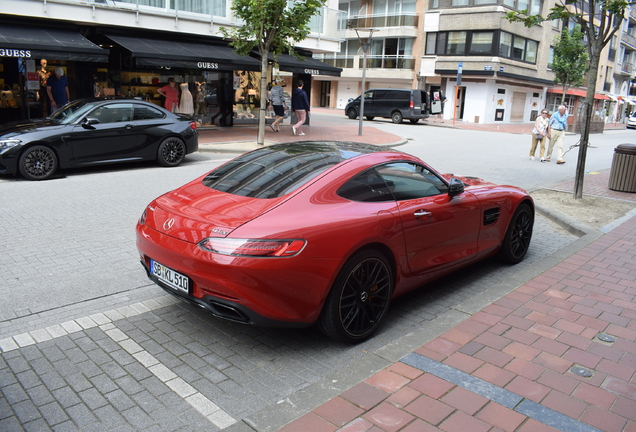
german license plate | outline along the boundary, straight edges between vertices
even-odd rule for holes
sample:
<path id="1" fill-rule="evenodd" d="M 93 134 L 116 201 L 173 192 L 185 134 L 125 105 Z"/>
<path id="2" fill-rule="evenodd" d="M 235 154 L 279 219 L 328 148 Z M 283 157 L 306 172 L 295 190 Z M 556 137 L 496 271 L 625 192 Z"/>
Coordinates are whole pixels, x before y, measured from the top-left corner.
<path id="1" fill-rule="evenodd" d="M 188 294 L 189 292 L 189 281 L 188 277 L 169 268 L 153 260 L 150 260 L 150 273 L 156 276 L 160 281 L 178 291 Z"/>

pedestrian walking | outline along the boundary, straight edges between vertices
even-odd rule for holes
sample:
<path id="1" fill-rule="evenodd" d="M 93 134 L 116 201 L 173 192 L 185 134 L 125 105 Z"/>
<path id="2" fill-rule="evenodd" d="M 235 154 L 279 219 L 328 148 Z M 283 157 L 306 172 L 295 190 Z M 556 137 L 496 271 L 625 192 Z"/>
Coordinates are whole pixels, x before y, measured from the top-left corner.
<path id="1" fill-rule="evenodd" d="M 270 105 L 272 106 L 275 116 L 275 120 L 270 124 L 270 128 L 275 132 L 280 132 L 279 126 L 280 122 L 282 122 L 284 118 L 286 106 L 284 98 L 284 92 L 282 84 L 284 84 L 284 80 L 278 78 L 274 80 L 274 85 L 271 89 L 269 97 L 270 101 Z"/>
<path id="2" fill-rule="evenodd" d="M 293 91 L 291 103 L 292 106 L 292 110 L 296 113 L 298 120 L 296 124 L 292 126 L 292 134 L 302 136 L 306 135 L 302 131 L 302 125 L 305 123 L 308 112 L 309 114 L 310 108 L 308 98 L 306 93 L 303 89 L 304 83 L 302 80 L 298 80 L 297 88 Z"/>
<path id="3" fill-rule="evenodd" d="M 547 132 L 549 122 L 548 111 L 545 109 L 541 111 L 541 115 L 536 119 L 534 127 L 532 131 L 532 140 L 530 152 L 530 159 L 535 160 L 535 156 L 536 149 L 538 144 L 540 144 L 540 161 L 543 162 L 545 161 L 544 155 L 545 151 L 545 139 Z"/>
<path id="4" fill-rule="evenodd" d="M 553 113 L 549 121 L 548 136 L 550 140 L 548 151 L 546 157 L 545 162 L 550 162 L 554 146 L 556 143 L 557 151 L 557 164 L 564 164 L 565 162 L 563 159 L 564 154 L 563 149 L 563 142 L 567 125 L 567 121 L 568 117 L 567 108 L 565 105 L 560 105 L 557 112 Z"/>

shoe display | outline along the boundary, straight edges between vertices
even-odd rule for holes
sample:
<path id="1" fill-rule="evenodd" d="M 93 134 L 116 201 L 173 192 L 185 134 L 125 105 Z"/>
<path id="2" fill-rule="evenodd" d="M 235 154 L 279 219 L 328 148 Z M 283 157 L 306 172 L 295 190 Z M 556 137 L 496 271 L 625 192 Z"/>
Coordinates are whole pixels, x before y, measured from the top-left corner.
<path id="1" fill-rule="evenodd" d="M 296 129 L 293 125 L 292 127 L 292 132 L 295 137 L 296 134 Z"/>
<path id="2" fill-rule="evenodd" d="M 555 163 L 559 164 L 563 164 L 566 162 L 562 160 L 560 160 Z"/>

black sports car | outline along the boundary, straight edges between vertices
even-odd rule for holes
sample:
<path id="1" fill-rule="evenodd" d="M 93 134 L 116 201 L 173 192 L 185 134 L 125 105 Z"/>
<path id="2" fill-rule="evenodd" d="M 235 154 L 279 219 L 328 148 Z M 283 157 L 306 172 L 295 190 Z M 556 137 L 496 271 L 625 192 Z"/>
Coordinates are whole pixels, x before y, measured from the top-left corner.
<path id="1" fill-rule="evenodd" d="M 187 155 L 198 150 L 198 134 L 195 123 L 190 117 L 174 114 L 152 103 L 130 99 L 89 98 L 73 101 L 43 120 L 16 122 L 0 126 L 0 174 L 20 174 L 30 180 L 42 180 L 50 178 L 57 169 L 111 163 L 147 160 L 156 160 L 162 166 L 178 166 Z"/>

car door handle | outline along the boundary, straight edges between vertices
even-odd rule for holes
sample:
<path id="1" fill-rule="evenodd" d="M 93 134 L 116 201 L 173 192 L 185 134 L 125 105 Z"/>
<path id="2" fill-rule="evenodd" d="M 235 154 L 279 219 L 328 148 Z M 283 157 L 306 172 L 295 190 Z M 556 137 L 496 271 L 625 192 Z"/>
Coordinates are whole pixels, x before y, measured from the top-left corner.
<path id="1" fill-rule="evenodd" d="M 415 211 L 414 215 L 417 219 L 424 218 L 431 216 L 433 214 L 430 212 L 428 212 L 422 209 Z"/>
<path id="2" fill-rule="evenodd" d="M 133 124 L 127 124 L 126 127 L 126 129 L 131 129 L 135 127 L 137 125 Z"/>

